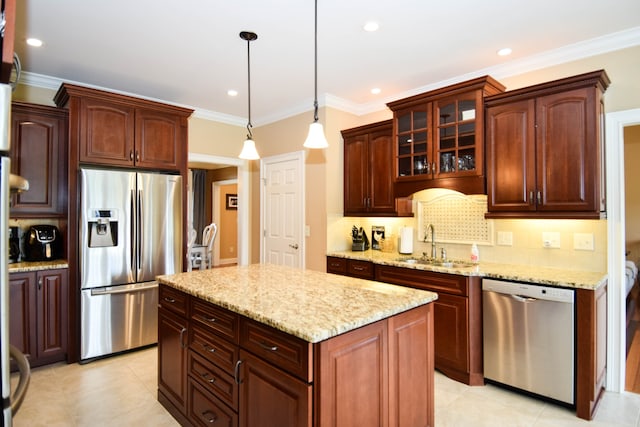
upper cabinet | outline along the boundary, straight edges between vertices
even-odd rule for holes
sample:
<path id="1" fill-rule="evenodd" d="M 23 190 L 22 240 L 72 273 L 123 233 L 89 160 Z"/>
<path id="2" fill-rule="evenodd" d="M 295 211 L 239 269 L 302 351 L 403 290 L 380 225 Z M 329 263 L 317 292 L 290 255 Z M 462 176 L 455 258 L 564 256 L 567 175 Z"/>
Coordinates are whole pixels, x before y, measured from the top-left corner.
<path id="1" fill-rule="evenodd" d="M 387 104 L 394 114 L 393 125 L 395 194 L 399 197 L 406 196 L 423 189 L 437 187 L 447 188 L 467 193 L 485 193 L 484 160 L 484 97 L 504 92 L 504 86 L 489 76 L 486 76 L 393 102 Z"/>
<path id="2" fill-rule="evenodd" d="M 603 131 L 604 110 L 602 96 L 610 82 L 605 72 L 602 70 L 504 93 L 486 99 L 487 131 L 486 143 L 487 155 L 488 217 L 539 218 L 600 218 L 605 206 L 604 176 Z"/>
<path id="3" fill-rule="evenodd" d="M 2 19 L 3 23 L 2 30 L 2 40 L 0 44 L 0 55 L 1 59 L 0 68 L 0 83 L 9 83 L 13 66 L 14 58 L 15 25 L 16 15 L 16 0 L 2 0 Z"/>
<path id="4" fill-rule="evenodd" d="M 46 106 L 16 102 L 12 104 L 11 121 L 11 169 L 13 173 L 21 176 L 29 181 L 30 190 L 12 195 L 10 211 L 10 216 L 14 218 L 29 217 L 65 217 L 67 210 L 67 124 L 68 116 L 66 110 Z"/>
<path id="5" fill-rule="evenodd" d="M 78 145 L 78 160 L 80 164 L 93 164 L 161 170 L 181 170 L 186 161 L 187 151 L 187 120 L 192 110 L 102 91 L 71 85 L 64 83 L 54 98 L 57 106 L 67 106 L 73 112 L 70 124 L 70 134 Z"/>

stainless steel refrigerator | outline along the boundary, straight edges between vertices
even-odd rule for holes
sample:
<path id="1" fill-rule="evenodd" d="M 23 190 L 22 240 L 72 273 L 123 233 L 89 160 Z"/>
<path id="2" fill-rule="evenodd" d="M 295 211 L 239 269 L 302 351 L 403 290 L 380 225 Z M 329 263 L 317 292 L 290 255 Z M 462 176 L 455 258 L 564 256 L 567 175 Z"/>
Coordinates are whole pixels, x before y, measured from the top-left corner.
<path id="1" fill-rule="evenodd" d="M 2 230 L 0 242 L 0 357 L 1 373 L 0 388 L 2 399 L 2 426 L 11 426 L 13 418 L 24 398 L 29 382 L 29 363 L 25 356 L 14 346 L 10 346 L 9 317 L 9 277 L 8 272 L 9 250 L 9 238 L 8 231 L 10 192 L 28 190 L 28 182 L 17 176 L 10 174 L 10 128 L 11 86 L 0 83 L 0 230 Z M 15 393 L 11 397 L 10 378 L 10 358 L 13 358 L 20 370 L 20 378 Z"/>
<path id="2" fill-rule="evenodd" d="M 182 186 L 181 175 L 84 168 L 80 170 L 81 201 L 79 234 L 81 301 L 81 361 L 152 344 L 157 342 L 157 318 L 158 286 L 155 278 L 159 275 L 176 273 L 182 271 Z"/>

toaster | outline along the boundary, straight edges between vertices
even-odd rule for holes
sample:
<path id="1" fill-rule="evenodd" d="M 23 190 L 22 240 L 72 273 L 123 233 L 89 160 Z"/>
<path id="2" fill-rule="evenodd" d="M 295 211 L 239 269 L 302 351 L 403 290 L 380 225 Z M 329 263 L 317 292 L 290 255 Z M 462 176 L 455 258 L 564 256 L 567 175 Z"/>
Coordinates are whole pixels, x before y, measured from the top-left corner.
<path id="1" fill-rule="evenodd" d="M 59 231 L 57 227 L 52 225 L 32 225 L 24 236 L 25 240 L 24 248 L 26 261 L 39 261 L 52 260 L 62 258 L 62 239 Z"/>

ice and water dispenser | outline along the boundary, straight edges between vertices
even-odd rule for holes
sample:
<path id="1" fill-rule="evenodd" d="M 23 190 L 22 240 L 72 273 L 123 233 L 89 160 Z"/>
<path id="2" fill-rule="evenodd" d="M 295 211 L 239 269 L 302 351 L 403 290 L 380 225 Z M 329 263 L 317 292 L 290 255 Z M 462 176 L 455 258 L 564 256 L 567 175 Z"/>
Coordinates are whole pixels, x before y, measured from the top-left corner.
<path id="1" fill-rule="evenodd" d="M 93 209 L 88 212 L 88 247 L 112 247 L 118 245 L 118 222 L 117 211 L 114 209 L 101 209 L 93 210 Z"/>

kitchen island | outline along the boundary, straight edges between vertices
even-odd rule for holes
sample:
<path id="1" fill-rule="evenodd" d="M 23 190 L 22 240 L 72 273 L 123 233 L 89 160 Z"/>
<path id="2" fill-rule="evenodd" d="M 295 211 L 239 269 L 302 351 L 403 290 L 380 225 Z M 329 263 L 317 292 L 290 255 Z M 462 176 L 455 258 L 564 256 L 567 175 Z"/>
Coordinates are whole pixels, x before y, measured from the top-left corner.
<path id="1" fill-rule="evenodd" d="M 160 284 L 158 349 L 158 399 L 182 425 L 275 426 L 340 426 L 363 425 L 398 426 L 434 426 L 433 377 L 433 311 L 430 303 L 438 298 L 431 292 L 343 276 L 265 264 L 249 266 L 220 268 L 158 277 Z"/>

